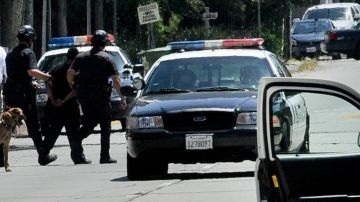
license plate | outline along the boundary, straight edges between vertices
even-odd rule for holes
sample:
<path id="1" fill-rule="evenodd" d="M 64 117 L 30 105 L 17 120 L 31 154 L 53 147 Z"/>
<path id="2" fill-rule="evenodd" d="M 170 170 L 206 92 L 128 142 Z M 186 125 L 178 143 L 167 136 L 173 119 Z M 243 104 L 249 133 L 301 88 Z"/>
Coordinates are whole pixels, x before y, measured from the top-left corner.
<path id="1" fill-rule="evenodd" d="M 306 47 L 306 52 L 316 52 L 316 47 L 308 47 L 307 49 Z"/>
<path id="2" fill-rule="evenodd" d="M 186 144 L 186 150 L 200 150 L 213 149 L 213 134 L 187 134 L 185 138 Z"/>

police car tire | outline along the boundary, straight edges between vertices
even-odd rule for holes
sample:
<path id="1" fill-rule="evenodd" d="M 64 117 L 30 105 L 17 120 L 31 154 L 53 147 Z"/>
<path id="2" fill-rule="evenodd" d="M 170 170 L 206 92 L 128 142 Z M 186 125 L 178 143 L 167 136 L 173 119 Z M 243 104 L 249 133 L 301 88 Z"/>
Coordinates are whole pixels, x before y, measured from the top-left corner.
<path id="1" fill-rule="evenodd" d="M 146 178 L 147 177 L 146 173 L 147 171 L 147 167 L 144 163 L 141 158 L 135 158 L 131 157 L 127 152 L 127 176 L 129 180 L 141 180 Z"/>

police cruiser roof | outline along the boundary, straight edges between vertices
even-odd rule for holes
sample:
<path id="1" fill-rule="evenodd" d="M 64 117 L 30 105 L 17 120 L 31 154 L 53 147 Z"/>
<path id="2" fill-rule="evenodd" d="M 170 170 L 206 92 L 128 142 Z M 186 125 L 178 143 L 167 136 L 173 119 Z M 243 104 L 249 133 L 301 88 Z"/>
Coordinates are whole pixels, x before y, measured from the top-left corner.
<path id="1" fill-rule="evenodd" d="M 215 40 L 210 40 L 190 41 L 172 42 L 168 44 L 173 51 L 179 50 L 179 52 L 166 55 L 162 56 L 159 60 L 159 62 L 167 60 L 171 60 L 183 58 L 208 57 L 234 56 L 249 56 L 261 58 L 265 58 L 264 50 L 258 49 L 264 41 L 262 38 L 257 38 L 253 39 L 237 39 Z"/>

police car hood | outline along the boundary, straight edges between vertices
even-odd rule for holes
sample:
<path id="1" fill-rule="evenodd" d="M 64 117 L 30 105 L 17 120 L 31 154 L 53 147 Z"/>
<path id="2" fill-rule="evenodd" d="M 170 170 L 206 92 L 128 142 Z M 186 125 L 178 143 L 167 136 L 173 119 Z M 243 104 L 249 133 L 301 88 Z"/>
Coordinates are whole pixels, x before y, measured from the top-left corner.
<path id="1" fill-rule="evenodd" d="M 256 107 L 257 91 L 227 91 L 225 92 L 191 92 L 187 93 L 165 94 L 150 95 L 146 96 L 140 97 L 135 101 L 134 106 L 130 113 L 131 116 L 158 115 L 156 114 L 172 113 L 184 111 L 201 111 L 205 110 L 210 111 L 233 111 L 236 109 L 240 109 L 240 111 L 256 111 Z"/>

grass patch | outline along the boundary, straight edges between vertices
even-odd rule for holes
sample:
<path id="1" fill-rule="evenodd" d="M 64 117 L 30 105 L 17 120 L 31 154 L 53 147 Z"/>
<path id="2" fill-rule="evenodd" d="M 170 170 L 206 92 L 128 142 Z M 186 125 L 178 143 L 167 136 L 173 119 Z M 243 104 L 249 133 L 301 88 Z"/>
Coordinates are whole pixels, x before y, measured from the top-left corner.
<path id="1" fill-rule="evenodd" d="M 309 71 L 313 71 L 317 66 L 317 60 L 313 59 L 309 60 L 304 60 L 302 64 L 299 66 L 298 71 L 299 72 Z"/>

